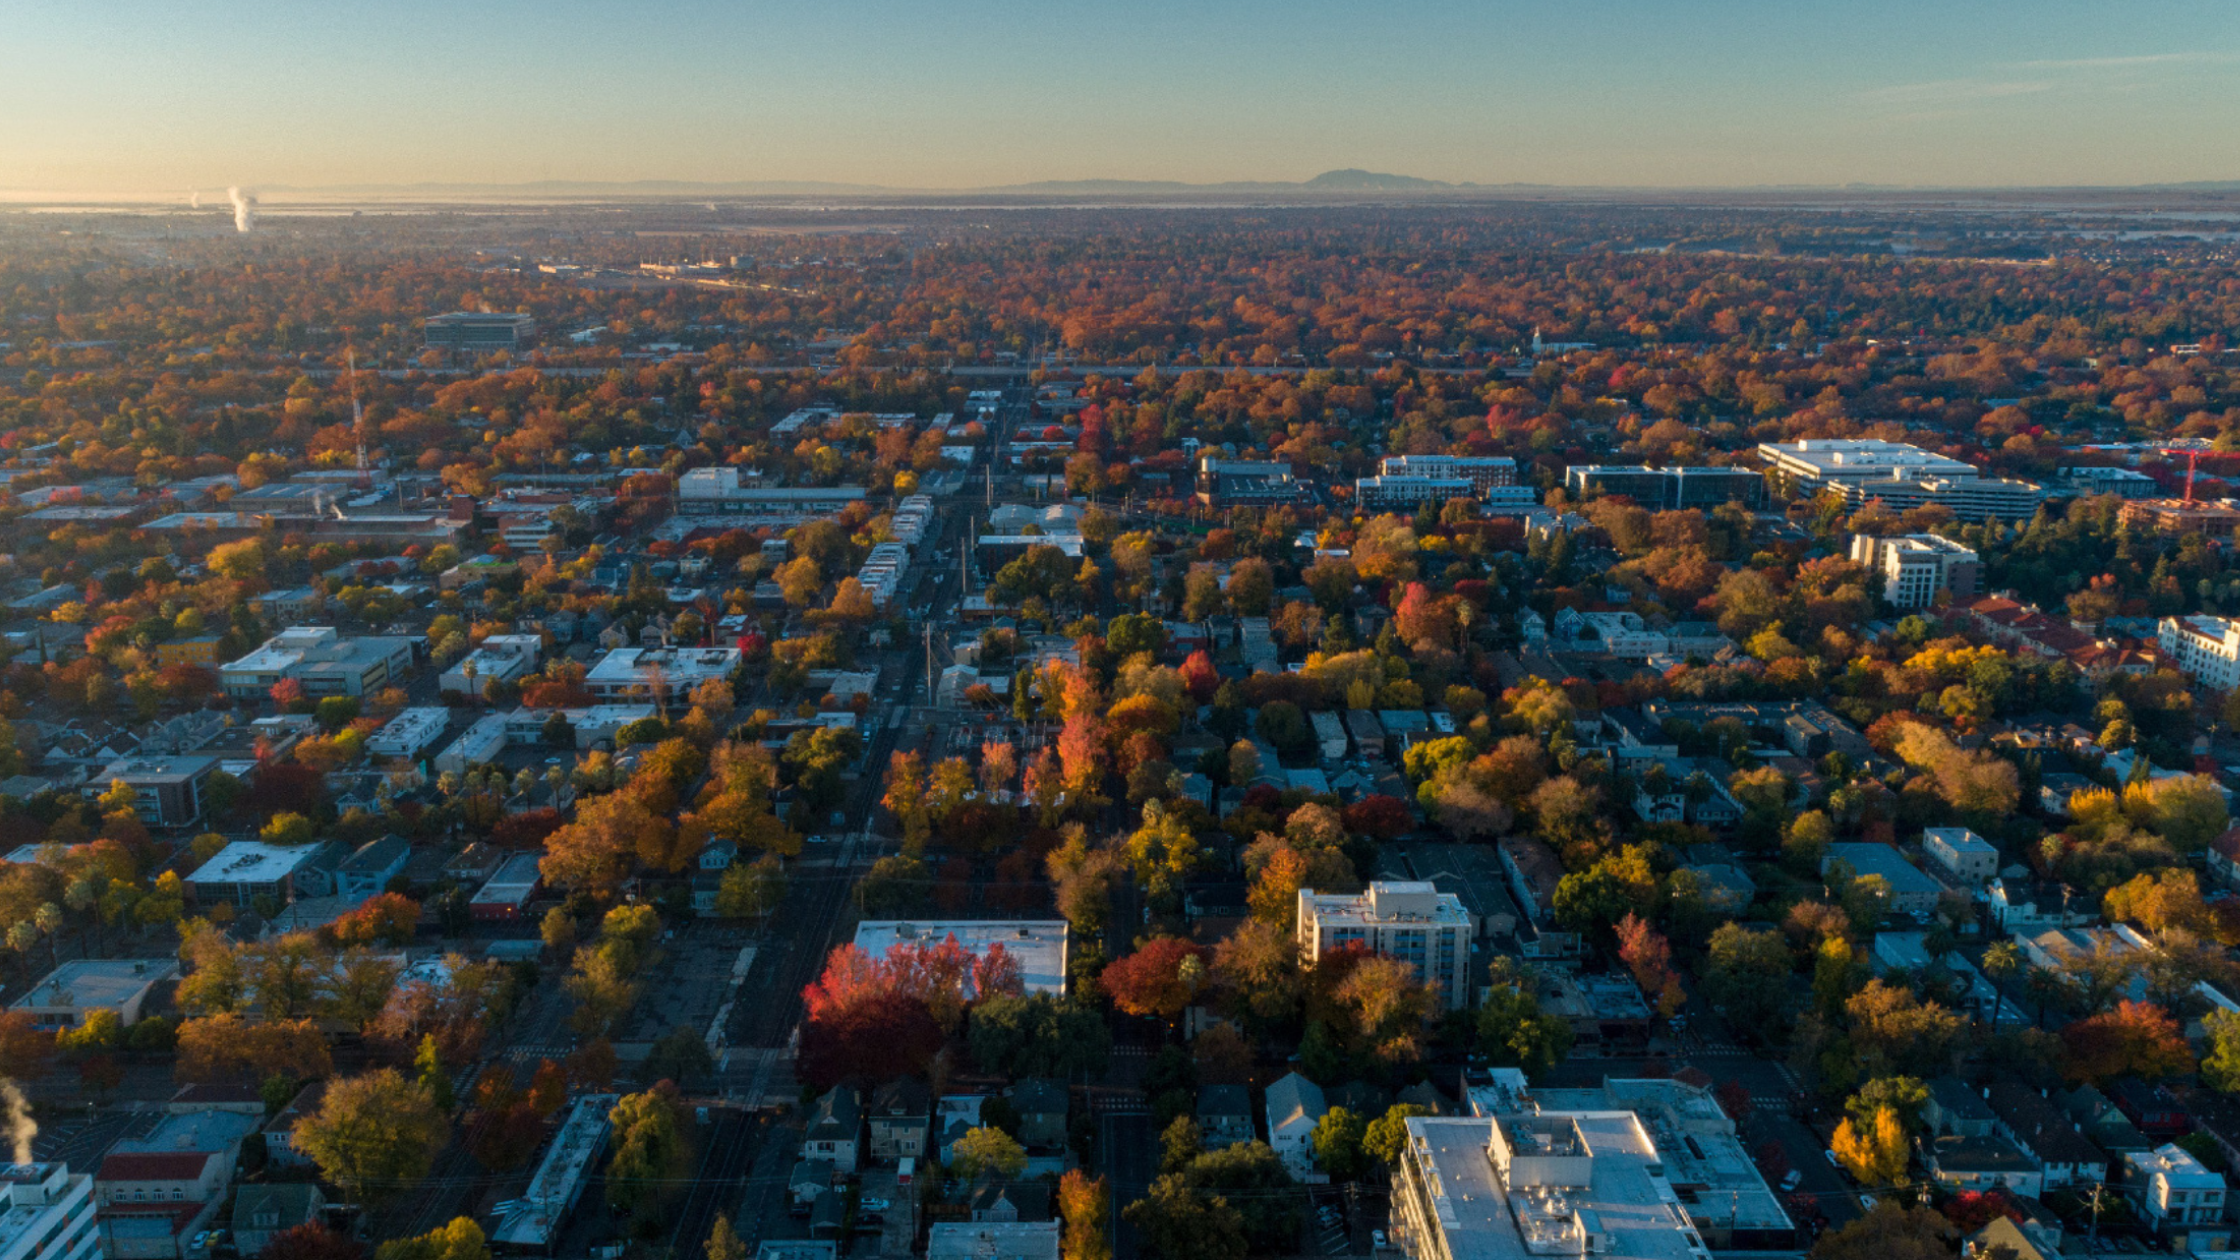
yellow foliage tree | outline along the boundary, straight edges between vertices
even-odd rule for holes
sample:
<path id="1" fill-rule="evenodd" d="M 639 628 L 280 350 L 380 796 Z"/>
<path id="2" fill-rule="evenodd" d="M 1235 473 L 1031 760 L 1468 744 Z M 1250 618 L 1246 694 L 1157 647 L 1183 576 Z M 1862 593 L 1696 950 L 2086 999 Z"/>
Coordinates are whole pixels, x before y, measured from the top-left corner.
<path id="1" fill-rule="evenodd" d="M 1906 1172 L 1908 1146 L 1903 1122 L 1894 1108 L 1882 1105 L 1876 1109 L 1870 1125 L 1863 1128 L 1850 1119 L 1843 1121 L 1833 1137 L 1831 1148 L 1846 1170 L 1865 1186 L 1884 1186 L 1896 1183 Z"/>

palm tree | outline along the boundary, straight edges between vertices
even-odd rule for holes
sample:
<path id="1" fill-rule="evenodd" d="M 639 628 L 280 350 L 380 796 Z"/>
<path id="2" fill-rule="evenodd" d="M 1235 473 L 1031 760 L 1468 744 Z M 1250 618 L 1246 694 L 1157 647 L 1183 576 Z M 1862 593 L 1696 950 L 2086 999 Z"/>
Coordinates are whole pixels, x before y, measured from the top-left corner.
<path id="1" fill-rule="evenodd" d="M 50 951 L 50 967 L 59 966 L 58 945 L 57 935 L 66 920 L 62 908 L 54 903 L 48 902 L 41 905 L 35 913 L 35 925 L 39 933 L 47 938 Z"/>

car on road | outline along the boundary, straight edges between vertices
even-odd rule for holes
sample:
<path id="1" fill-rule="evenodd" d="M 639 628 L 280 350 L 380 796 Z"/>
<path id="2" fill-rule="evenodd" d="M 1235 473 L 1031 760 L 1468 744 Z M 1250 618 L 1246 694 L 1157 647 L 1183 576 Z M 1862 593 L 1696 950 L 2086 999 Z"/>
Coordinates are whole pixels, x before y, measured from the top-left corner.
<path id="1" fill-rule="evenodd" d="M 878 1198 L 867 1198 L 860 1201 L 858 1206 L 860 1212 L 883 1212 L 892 1208 L 889 1200 Z"/>
<path id="2" fill-rule="evenodd" d="M 1783 1176 L 1779 1184 L 1781 1191 L 1786 1192 L 1794 1191 L 1801 1182 L 1802 1178 L 1800 1170 L 1792 1169 Z"/>
<path id="3" fill-rule="evenodd" d="M 1372 1231 L 1371 1239 L 1373 1248 L 1384 1248 L 1389 1244 L 1385 1229 L 1376 1229 Z"/>

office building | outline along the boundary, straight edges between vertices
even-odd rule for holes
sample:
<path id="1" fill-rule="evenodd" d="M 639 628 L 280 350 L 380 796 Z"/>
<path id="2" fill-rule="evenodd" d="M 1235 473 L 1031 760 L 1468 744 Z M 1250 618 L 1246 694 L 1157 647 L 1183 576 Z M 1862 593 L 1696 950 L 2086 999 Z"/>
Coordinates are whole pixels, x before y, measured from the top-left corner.
<path id="1" fill-rule="evenodd" d="M 1790 443 L 1762 443 L 1756 453 L 1766 462 L 1772 475 L 1798 497 L 1809 497 L 1823 488 L 1869 482 L 1911 481 L 1929 478 L 1970 481 L 1980 475 L 1974 466 L 1906 444 L 1873 439 L 1811 439 Z"/>
<path id="2" fill-rule="evenodd" d="M 1209 452 L 1200 454 L 1197 478 L 1197 495 L 1204 504 L 1286 503 L 1297 500 L 1303 492 L 1290 463 L 1278 461 L 1256 461 L 1224 459 L 1218 453 Z"/>
<path id="3" fill-rule="evenodd" d="M 0 1260 L 99 1260 L 102 1254 L 92 1193 L 93 1176 L 73 1173 L 62 1163 L 13 1164 L 0 1171 Z"/>
<path id="4" fill-rule="evenodd" d="M 1016 962 L 1025 991 L 1063 997 L 1067 985 L 1068 925 L 1064 920 L 944 920 L 924 921 L 866 920 L 858 925 L 853 945 L 867 956 L 882 958 L 901 945 L 937 946 L 951 938 L 978 960 L 998 947 Z"/>
<path id="5" fill-rule="evenodd" d="M 493 683 L 513 681 L 531 673 L 539 663 L 543 648 L 541 635 L 492 635 L 446 670 L 439 678 L 439 693 L 486 698 Z"/>
<path id="6" fill-rule="evenodd" d="M 1302 888 L 1297 895 L 1296 934 L 1301 957 L 1310 964 L 1329 951 L 1356 945 L 1409 962 L 1419 979 L 1435 987 L 1446 1010 L 1460 1010 L 1467 1006 L 1471 995 L 1468 980 L 1471 941 L 1476 933 L 1473 919 L 1456 895 L 1439 892 L 1432 883 L 1421 881 L 1372 881 L 1363 894 L 1321 894 Z"/>
<path id="7" fill-rule="evenodd" d="M 508 715 L 494 713 L 483 716 L 461 733 L 458 738 L 436 755 L 432 764 L 437 773 L 465 774 L 468 769 L 490 763 L 509 743 Z"/>
<path id="8" fill-rule="evenodd" d="M 1446 455 L 1387 455 L 1380 462 L 1379 473 L 1388 477 L 1405 477 L 1460 478 L 1470 481 L 1479 493 L 1501 486 L 1517 485 L 1517 466 L 1514 458 Z"/>
<path id="9" fill-rule="evenodd" d="M 866 497 L 862 486 L 767 488 L 742 484 L 742 469 L 727 465 L 688 470 L 678 480 L 678 513 L 685 515 L 718 515 L 744 517 L 769 523 L 799 522 L 833 515 Z"/>
<path id="10" fill-rule="evenodd" d="M 1974 599 L 1981 567 L 1977 553 L 1959 543 L 1935 535 L 1921 534 L 1896 537 L 1875 537 L 1863 534 L 1852 537 L 1850 558 L 1882 575 L 1884 597 L 1894 607 L 1906 610 L 1928 608 L 1939 592 L 1949 591 L 1954 602 L 1963 602 Z"/>
<path id="11" fill-rule="evenodd" d="M 533 316 L 516 313 L 454 312 L 429 317 L 424 320 L 424 344 L 427 348 L 478 353 L 518 350 L 528 345 L 534 338 L 536 326 Z"/>
<path id="12" fill-rule="evenodd" d="M 203 816 L 203 789 L 221 761 L 217 756 L 191 754 L 187 755 L 127 757 L 107 764 L 88 781 L 82 792 L 89 797 L 98 797 L 120 782 L 132 791 L 134 815 L 151 827 L 176 828 L 191 826 Z"/>
<path id="13" fill-rule="evenodd" d="M 2240 684 L 2240 621 L 2206 614 L 2182 617 L 2166 617 L 2159 622 L 2158 645 L 2174 664 L 2199 686 L 2227 692 Z"/>
<path id="14" fill-rule="evenodd" d="M 375 693 L 408 673 L 414 660 L 413 639 L 401 637 L 342 638 L 333 627 L 297 627 L 276 635 L 250 654 L 221 667 L 220 680 L 227 694 L 237 699 L 262 699 L 283 679 L 294 679 L 309 697 L 362 696 Z"/>
<path id="15" fill-rule="evenodd" d="M 1925 506 L 1941 506 L 1951 511 L 1956 519 L 1973 522 L 1991 518 L 2006 520 L 2028 520 L 2047 497 L 2043 488 L 2025 481 L 1969 477 L 1959 478 L 1933 477 L 1906 479 L 1847 481 L 1837 486 L 1847 508 L 1856 510 L 1878 500 L 1888 511 L 1901 512 Z"/>
<path id="16" fill-rule="evenodd" d="M 1637 506 L 1654 511 L 1689 509 L 1708 510 L 1735 501 L 1750 509 L 1762 506 L 1765 496 L 1764 478 L 1758 471 L 1746 468 L 1694 467 L 1653 468 L 1648 466 L 1574 465 L 1566 470 L 1565 488 L 1573 497 L 1620 496 L 1631 498 Z"/>
<path id="17" fill-rule="evenodd" d="M 417 758 L 440 742 L 448 726 L 450 710 L 436 705 L 404 709 L 367 739 L 366 750 L 370 755 L 381 757 Z"/>
<path id="18" fill-rule="evenodd" d="M 1469 480 L 1457 477 L 1439 477 L 1419 475 L 1381 475 L 1376 477 L 1358 478 L 1355 482 L 1355 502 L 1358 509 L 1365 512 L 1413 512 L 1428 504 L 1442 504 L 1448 500 L 1475 497 L 1478 488 Z"/>
<path id="19" fill-rule="evenodd" d="M 691 691 L 708 681 L 729 681 L 741 666 L 742 654 L 737 647 L 679 647 L 671 648 L 621 648 L 609 652 L 589 671 L 584 684 L 601 704 L 657 704 L 676 710 L 689 706 Z"/>
<path id="20" fill-rule="evenodd" d="M 2110 495 L 2129 500 L 2155 497 L 2158 484 L 2152 477 L 2132 469 L 2096 466 L 2077 466 L 2057 470 L 2060 480 L 2069 490 L 2080 495 Z"/>
<path id="21" fill-rule="evenodd" d="M 123 1027 L 137 1023 L 148 996 L 156 986 L 177 976 L 179 968 L 175 959 L 78 959 L 63 963 L 8 1006 L 8 1011 L 26 1014 L 36 1029 L 58 1031 L 79 1027 L 92 1011 L 106 1010 L 115 1014 Z"/>
<path id="22" fill-rule="evenodd" d="M 295 876 L 322 852 L 323 846 L 314 843 L 289 848 L 254 841 L 232 841 L 184 880 L 192 900 L 200 907 L 223 901 L 246 907 L 257 896 L 268 896 L 284 903 L 295 898 Z"/>

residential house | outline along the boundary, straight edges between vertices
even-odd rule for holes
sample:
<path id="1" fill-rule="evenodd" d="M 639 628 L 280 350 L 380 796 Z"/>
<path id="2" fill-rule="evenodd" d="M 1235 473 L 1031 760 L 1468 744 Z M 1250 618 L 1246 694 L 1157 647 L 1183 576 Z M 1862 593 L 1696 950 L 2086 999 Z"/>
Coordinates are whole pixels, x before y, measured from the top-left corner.
<path id="1" fill-rule="evenodd" d="M 1999 852 L 1997 848 L 1964 826 L 1924 829 L 1923 849 L 1929 860 L 1956 881 L 1971 887 L 1987 884 L 1997 876 Z"/>
<path id="2" fill-rule="evenodd" d="M 922 1159 L 926 1156 L 932 1099 L 930 1089 L 915 1077 L 905 1077 L 882 1085 L 873 1091 L 868 1117 L 870 1160 L 885 1164 L 895 1163 L 904 1158 Z"/>
<path id="3" fill-rule="evenodd" d="M 386 890 L 388 883 L 402 873 L 411 856 L 411 843 L 403 837 L 391 834 L 362 846 L 341 860 L 335 871 L 336 895 L 352 905 L 357 905 Z"/>
<path id="4" fill-rule="evenodd" d="M 2240 828 L 2234 828 L 2222 834 L 2213 840 L 2206 854 L 2207 864 L 2213 877 L 2227 887 L 2240 887 Z"/>
<path id="5" fill-rule="evenodd" d="M 967 1204 L 971 1220 L 977 1223 L 1011 1224 L 1052 1220 L 1049 1187 L 1041 1182 L 1015 1182 L 990 1178 L 975 1184 L 968 1193 Z"/>
<path id="6" fill-rule="evenodd" d="M 2147 1137 L 2165 1139 L 2186 1133 L 2190 1127 L 2190 1119 L 2185 1108 L 2168 1089 L 2129 1076 L 2111 1082 L 2106 1091 L 2119 1110 Z"/>
<path id="7" fill-rule="evenodd" d="M 1996 1080 L 1985 1089 L 1986 1102 L 1998 1116 L 2000 1131 L 2040 1163 L 2044 1188 L 2099 1182 L 2108 1176 L 2109 1157 L 2082 1134 L 2068 1115 L 2045 1095 L 2015 1080 Z"/>
<path id="8" fill-rule="evenodd" d="M 2097 921 L 2097 913 L 2089 901 L 2074 899 L 2067 887 L 2002 878 L 1993 881 L 1983 895 L 1992 920 L 2004 933 L 2017 938 L 2028 938 L 2049 930 L 2081 927 Z"/>
<path id="9" fill-rule="evenodd" d="M 818 1098 L 810 1114 L 801 1148 L 805 1158 L 830 1160 L 837 1171 L 850 1176 L 858 1171 L 860 1142 L 863 1129 L 861 1098 L 852 1086 L 841 1085 Z"/>
<path id="10" fill-rule="evenodd" d="M 1203 1149 L 1212 1150 L 1250 1142 L 1256 1135 L 1250 1107 L 1250 1090 L 1242 1085 L 1208 1085 L 1200 1087 L 1195 1112 Z"/>
<path id="11" fill-rule="evenodd" d="M 231 1227 L 237 1252 L 244 1256 L 253 1256 L 262 1251 L 276 1235 L 286 1230 L 318 1220 L 325 1205 L 324 1197 L 316 1185 L 307 1183 L 244 1184 L 235 1195 Z"/>
<path id="12" fill-rule="evenodd" d="M 2039 1198 L 2043 1188 L 2042 1174 L 2032 1158 L 2004 1136 L 1996 1134 L 1982 1137 L 1943 1137 L 1924 1145 L 1923 1152 L 1933 1179 L 1954 1191 L 1979 1191 L 1998 1189 L 2027 1198 Z"/>
<path id="13" fill-rule="evenodd" d="M 1991 1135 L 1997 1128 L 1997 1117 L 1986 1101 L 1961 1079 L 1948 1075 L 1934 1078 L 1927 1085 L 1929 1096 L 1922 1109 L 1921 1120 L 1932 1136 L 1939 1137 L 1983 1137 Z"/>
<path id="14" fill-rule="evenodd" d="M 1320 1086 L 1295 1072 L 1290 1072 L 1266 1088 L 1266 1113 L 1269 1144 L 1297 1178 L 1304 1179 L 1314 1172 L 1312 1133 L 1327 1109 Z"/>
<path id="15" fill-rule="evenodd" d="M 2224 1222 L 2226 1184 L 2223 1175 L 2208 1170 L 2194 1155 L 2174 1143 L 2147 1152 L 2126 1154 L 2124 1192 L 2146 1224 L 2172 1249 L 2203 1252 L 2228 1250 L 2231 1230 Z"/>
<path id="16" fill-rule="evenodd" d="M 831 1161 L 827 1159 L 796 1159 L 789 1174 L 788 1187 L 789 1201 L 797 1212 L 805 1212 L 824 1195 L 831 1191 L 839 1177 Z"/>
<path id="17" fill-rule="evenodd" d="M 1068 1090 L 1060 1083 L 1040 1078 L 1028 1078 L 1018 1082 L 1008 1091 L 1012 1105 L 1019 1118 L 1019 1127 L 1014 1136 L 1029 1149 L 1058 1149 L 1066 1146 L 1069 1108 Z"/>
<path id="18" fill-rule="evenodd" d="M 1820 867 L 1823 876 L 1828 874 L 1835 863 L 1842 862 L 1850 868 L 1854 878 L 1880 877 L 1888 887 L 1888 903 L 1893 912 L 1924 917 L 1933 911 L 1942 888 L 1936 881 L 1908 862 L 1893 846 L 1869 842 L 1840 842 L 1828 845 Z"/>
<path id="19" fill-rule="evenodd" d="M 2156 1145 L 2102 1092 L 2090 1085 L 2083 1085 L 2060 1096 L 2060 1104 L 2081 1132 L 2097 1146 L 2119 1160 L 2128 1153 L 2149 1151 Z"/>
<path id="20" fill-rule="evenodd" d="M 326 1082 L 320 1081 L 306 1086 L 279 1112 L 266 1124 L 264 1136 L 268 1160 L 275 1167 L 305 1169 L 314 1167 L 314 1161 L 293 1142 L 293 1131 L 296 1123 L 305 1116 L 316 1112 L 326 1090 Z"/>

